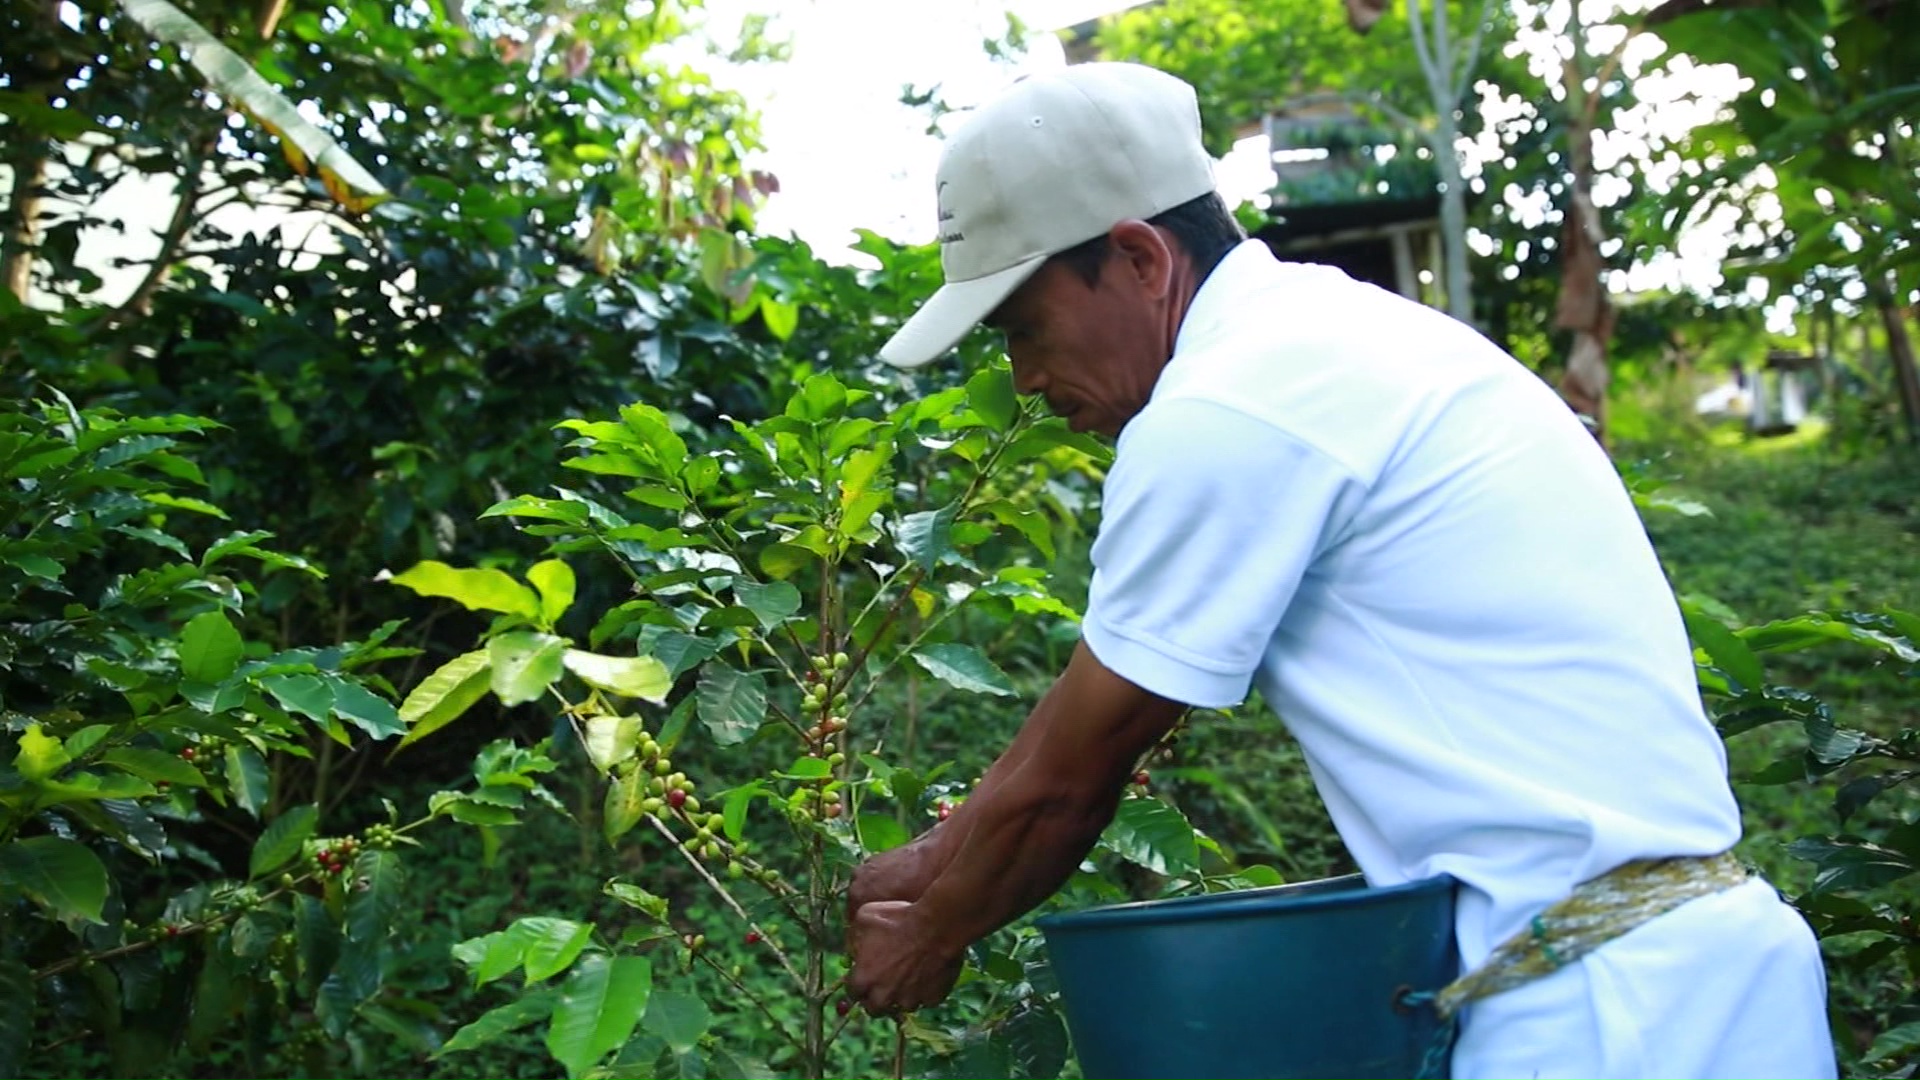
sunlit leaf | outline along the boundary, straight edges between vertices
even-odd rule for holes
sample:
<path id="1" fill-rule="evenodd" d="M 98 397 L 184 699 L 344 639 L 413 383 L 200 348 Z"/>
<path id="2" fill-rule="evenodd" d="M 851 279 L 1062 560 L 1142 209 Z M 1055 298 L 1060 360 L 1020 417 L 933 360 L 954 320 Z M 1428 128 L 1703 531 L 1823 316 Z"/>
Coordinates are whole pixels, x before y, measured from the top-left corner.
<path id="1" fill-rule="evenodd" d="M 447 662 L 421 682 L 406 698 L 399 709 L 399 718 L 410 730 L 398 746 L 405 747 L 431 734 L 459 717 L 486 694 L 491 680 L 488 651 L 483 649 L 463 654 Z"/>
<path id="2" fill-rule="evenodd" d="M 800 310 L 797 304 L 782 302 L 767 296 L 762 299 L 759 311 L 770 333 L 778 340 L 783 342 L 789 340 L 797 328 Z"/>
<path id="3" fill-rule="evenodd" d="M 30 724 L 19 738 L 17 753 L 12 766 L 26 780 L 39 780 L 53 775 L 72 760 L 61 740 L 45 734 L 39 724 Z"/>
<path id="4" fill-rule="evenodd" d="M 965 385 L 969 407 L 994 430 L 1003 431 L 1010 427 L 1018 413 L 1018 401 L 1009 369 L 996 365 L 983 369 L 970 378 Z"/>
<path id="5" fill-rule="evenodd" d="M 956 643 L 944 643 L 924 646 L 912 654 L 913 660 L 935 677 L 956 688 L 972 692 L 1011 697 L 1015 692 L 1010 679 L 985 654 L 975 647 Z"/>
<path id="6" fill-rule="evenodd" d="M 565 668 L 597 689 L 658 704 L 663 702 L 672 686 L 672 674 L 664 663 L 653 657 L 616 657 L 567 648 L 561 658 Z"/>
<path id="7" fill-rule="evenodd" d="M 326 133 L 300 115 L 295 106 L 243 60 L 167 0 L 117 0 L 124 11 L 156 38 L 181 48 L 214 89 L 243 108 L 271 132 L 280 137 L 292 153 L 318 171 L 327 190 L 344 208 L 359 214 L 388 197 L 386 189 Z"/>
<path id="8" fill-rule="evenodd" d="M 500 570 L 489 568 L 457 568 L 429 559 L 390 579 L 395 584 L 409 588 L 423 596 L 453 599 L 471 610 L 500 612 L 538 620 L 541 613 L 541 603 L 534 591 Z"/>
<path id="9" fill-rule="evenodd" d="M 561 618 L 572 604 L 575 597 L 576 583 L 574 572 L 568 564 L 559 559 L 549 559 L 535 564 L 527 572 L 528 579 L 539 593 L 541 614 L 547 626 L 551 626 Z"/>
<path id="10" fill-rule="evenodd" d="M 518 631 L 499 635 L 489 640 L 487 653 L 491 674 L 491 688 L 503 705 L 511 706 L 539 699 L 560 676 L 565 666 L 566 640 L 557 636 L 531 631 Z"/>
<path id="11" fill-rule="evenodd" d="M 730 840 L 738 842 L 743 834 L 746 816 L 752 800 L 764 789 L 763 781 L 755 780 L 732 790 L 727 795 L 723 804 L 723 831 Z"/>
<path id="12" fill-rule="evenodd" d="M 798 392 L 790 397 L 785 407 L 785 415 L 802 421 L 813 422 L 836 419 L 846 407 L 848 396 L 845 386 L 831 374 L 818 373 L 808 377 Z"/>
<path id="13" fill-rule="evenodd" d="M 654 921 L 663 924 L 667 922 L 669 908 L 667 900 L 637 886 L 617 881 L 608 883 L 602 890 L 609 896 L 628 906 L 640 911 Z"/>

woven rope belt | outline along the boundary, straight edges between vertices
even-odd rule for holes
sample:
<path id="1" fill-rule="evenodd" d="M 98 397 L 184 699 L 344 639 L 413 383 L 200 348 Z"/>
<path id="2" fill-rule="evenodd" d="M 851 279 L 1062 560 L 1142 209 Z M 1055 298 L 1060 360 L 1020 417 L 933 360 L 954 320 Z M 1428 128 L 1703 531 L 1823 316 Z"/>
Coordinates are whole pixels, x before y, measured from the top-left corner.
<path id="1" fill-rule="evenodd" d="M 1535 916 L 1526 928 L 1500 944 L 1482 965 L 1435 993 L 1432 1002 L 1442 1018 L 1450 1018 L 1467 1005 L 1544 976 L 1573 963 L 1603 945 L 1693 899 L 1733 888 L 1749 880 L 1748 872 L 1730 852 L 1708 857 L 1681 857 L 1632 861 L 1577 886 L 1570 895 Z"/>

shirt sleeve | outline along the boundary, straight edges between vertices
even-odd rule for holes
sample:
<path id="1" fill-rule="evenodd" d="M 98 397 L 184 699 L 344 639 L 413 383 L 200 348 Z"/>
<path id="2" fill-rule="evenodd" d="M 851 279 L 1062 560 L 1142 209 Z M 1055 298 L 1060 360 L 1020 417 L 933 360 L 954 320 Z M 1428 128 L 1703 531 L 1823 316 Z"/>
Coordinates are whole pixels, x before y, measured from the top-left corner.
<path id="1" fill-rule="evenodd" d="M 1102 521 L 1092 553 L 1094 572 L 1082 633 L 1086 645 L 1107 668 L 1153 693 L 1197 707 L 1224 707 L 1243 701 L 1264 652 L 1314 560 L 1344 536 L 1365 494 L 1365 486 L 1331 456 L 1266 422 L 1219 403 L 1195 399 L 1175 399 L 1151 404 L 1127 427 L 1103 491 Z"/>

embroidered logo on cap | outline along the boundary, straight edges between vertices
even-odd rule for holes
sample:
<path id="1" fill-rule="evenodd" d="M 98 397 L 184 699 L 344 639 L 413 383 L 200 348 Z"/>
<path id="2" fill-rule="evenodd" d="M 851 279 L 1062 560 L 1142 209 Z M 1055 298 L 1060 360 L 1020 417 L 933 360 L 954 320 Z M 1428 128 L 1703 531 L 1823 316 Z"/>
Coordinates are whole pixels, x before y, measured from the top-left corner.
<path id="1" fill-rule="evenodd" d="M 945 205 L 944 201 L 940 201 L 938 213 L 938 243 L 945 244 L 965 240 L 965 233 L 957 227 L 950 227 L 947 223 L 955 220 L 957 215 Z M 941 200 L 948 181 L 942 180 L 936 186 L 936 199 Z"/>

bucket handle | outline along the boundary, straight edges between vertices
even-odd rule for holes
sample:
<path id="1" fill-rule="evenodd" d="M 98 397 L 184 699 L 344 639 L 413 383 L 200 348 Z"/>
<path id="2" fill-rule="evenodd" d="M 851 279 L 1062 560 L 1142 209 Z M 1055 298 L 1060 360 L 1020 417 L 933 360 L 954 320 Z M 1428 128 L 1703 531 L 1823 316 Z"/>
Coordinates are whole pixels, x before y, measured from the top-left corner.
<path id="1" fill-rule="evenodd" d="M 1457 1015 L 1448 1015 L 1440 1018 L 1440 1022 L 1422 1057 L 1421 1063 L 1414 1080 L 1439 1080 L 1449 1074 L 1450 1053 L 1458 1031 Z M 1390 1005 L 1395 1013 L 1409 1017 L 1422 1007 L 1434 1008 L 1437 1016 L 1436 992 L 1415 990 L 1410 984 L 1402 984 L 1392 992 Z"/>

